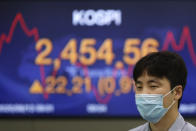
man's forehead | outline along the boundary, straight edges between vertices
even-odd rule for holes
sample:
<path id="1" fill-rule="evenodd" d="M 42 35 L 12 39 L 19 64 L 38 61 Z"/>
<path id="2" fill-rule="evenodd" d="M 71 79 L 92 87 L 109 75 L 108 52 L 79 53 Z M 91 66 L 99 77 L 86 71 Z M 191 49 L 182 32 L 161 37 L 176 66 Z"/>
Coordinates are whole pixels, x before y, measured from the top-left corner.
<path id="1" fill-rule="evenodd" d="M 151 82 L 158 82 L 162 80 L 163 79 L 165 78 L 161 78 L 154 76 L 149 75 L 146 73 L 144 74 L 139 77 L 138 78 L 136 81 L 136 83 Z"/>

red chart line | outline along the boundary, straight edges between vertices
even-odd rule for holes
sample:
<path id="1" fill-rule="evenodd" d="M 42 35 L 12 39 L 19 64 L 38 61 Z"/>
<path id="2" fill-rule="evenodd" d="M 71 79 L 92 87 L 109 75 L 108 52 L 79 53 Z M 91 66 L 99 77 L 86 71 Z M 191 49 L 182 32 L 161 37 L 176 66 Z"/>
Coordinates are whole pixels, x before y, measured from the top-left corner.
<path id="1" fill-rule="evenodd" d="M 195 53 L 192 40 L 190 30 L 188 26 L 184 26 L 182 32 L 180 39 L 179 44 L 177 45 L 173 32 L 169 31 L 167 32 L 165 40 L 163 45 L 162 50 L 168 50 L 170 43 L 171 45 L 171 47 L 176 51 L 180 51 L 184 49 L 185 43 L 187 43 L 188 49 L 188 51 L 191 57 L 193 63 L 196 67 L 196 53 Z"/>
<path id="2" fill-rule="evenodd" d="M 7 35 L 4 33 L 3 32 L 0 36 L 0 54 L 3 48 L 3 45 L 4 43 L 9 44 L 12 40 L 15 29 L 18 23 L 19 23 L 21 27 L 25 34 L 29 37 L 34 37 L 35 42 L 39 40 L 39 33 L 37 28 L 35 27 L 30 30 L 27 26 L 22 14 L 21 13 L 17 13 L 13 21 L 12 22 L 11 27 L 10 27 L 8 35 Z M 41 82 L 43 86 L 45 89 L 45 73 L 44 68 L 45 67 L 41 66 L 40 67 Z M 44 96 L 47 97 L 47 95 L 44 90 Z M 39 52 L 38 53 L 39 55 Z"/>
<path id="3" fill-rule="evenodd" d="M 8 35 L 7 35 L 4 33 L 1 34 L 0 39 L 0 54 L 2 50 L 2 48 L 4 43 L 9 44 L 11 42 L 13 35 L 14 32 L 17 24 L 19 23 L 21 27 L 25 34 L 29 37 L 34 36 L 34 40 L 37 41 L 39 39 L 39 35 L 38 30 L 35 26 L 33 29 L 29 30 L 27 26 L 21 13 L 17 13 L 11 25 Z"/>

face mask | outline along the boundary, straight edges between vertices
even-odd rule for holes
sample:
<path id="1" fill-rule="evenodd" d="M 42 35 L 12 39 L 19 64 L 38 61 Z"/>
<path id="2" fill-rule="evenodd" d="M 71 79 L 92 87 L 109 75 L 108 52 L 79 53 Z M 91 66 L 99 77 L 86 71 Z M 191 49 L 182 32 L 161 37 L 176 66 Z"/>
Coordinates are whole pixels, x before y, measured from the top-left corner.
<path id="1" fill-rule="evenodd" d="M 136 94 L 135 97 L 137 108 L 140 113 L 141 116 L 146 120 L 152 123 L 157 123 L 167 112 L 173 105 L 175 102 L 174 100 L 171 105 L 168 108 L 164 108 L 163 105 L 163 98 L 166 96 L 175 89 L 174 87 L 171 91 L 164 95 L 160 94 Z"/>

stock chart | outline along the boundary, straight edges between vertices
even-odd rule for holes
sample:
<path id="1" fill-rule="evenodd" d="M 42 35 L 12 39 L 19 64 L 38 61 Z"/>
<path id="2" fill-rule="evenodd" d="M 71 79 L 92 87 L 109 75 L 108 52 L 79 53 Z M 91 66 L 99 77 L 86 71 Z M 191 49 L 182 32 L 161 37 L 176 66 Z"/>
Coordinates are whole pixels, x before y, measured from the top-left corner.
<path id="1" fill-rule="evenodd" d="M 134 92 L 132 73 L 134 66 L 139 59 L 149 53 L 163 50 L 167 50 L 179 53 L 185 61 L 188 69 L 188 81 L 184 93 L 180 110 L 182 114 L 187 115 L 196 116 L 195 78 L 196 76 L 196 37 L 195 39 L 196 32 L 195 18 L 196 7 L 195 3 L 150 2 L 97 2 L 93 3 L 87 2 L 37 2 L 1 3 L 0 22 L 0 116 L 56 116 L 87 117 L 91 116 L 110 117 L 126 117 L 139 116 L 135 105 Z"/>

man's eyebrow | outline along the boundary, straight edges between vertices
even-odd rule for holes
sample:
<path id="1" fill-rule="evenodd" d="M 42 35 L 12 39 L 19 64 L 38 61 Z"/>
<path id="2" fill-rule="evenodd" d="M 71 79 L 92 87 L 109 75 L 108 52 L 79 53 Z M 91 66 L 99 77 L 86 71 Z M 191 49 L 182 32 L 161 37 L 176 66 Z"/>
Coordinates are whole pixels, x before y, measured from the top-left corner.
<path id="1" fill-rule="evenodd" d="M 142 84 L 142 82 L 137 80 L 135 83 L 136 84 Z"/>
<path id="2" fill-rule="evenodd" d="M 149 84 L 154 83 L 161 84 L 158 80 L 152 79 L 153 80 L 149 80 L 147 83 Z"/>

